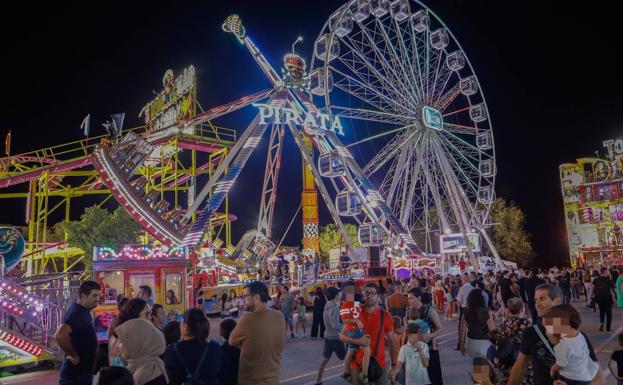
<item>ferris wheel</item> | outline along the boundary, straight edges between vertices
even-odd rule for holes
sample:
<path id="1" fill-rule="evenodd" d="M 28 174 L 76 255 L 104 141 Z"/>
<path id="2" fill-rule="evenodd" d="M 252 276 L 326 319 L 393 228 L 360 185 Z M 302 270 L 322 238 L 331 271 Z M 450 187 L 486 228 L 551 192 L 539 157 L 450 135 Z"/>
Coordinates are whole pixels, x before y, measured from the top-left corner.
<path id="1" fill-rule="evenodd" d="M 322 109 L 348 123 L 354 132 L 356 140 L 351 143 L 351 151 L 367 142 L 385 139 L 383 147 L 366 158 L 363 172 L 380 186 L 379 191 L 395 215 L 425 252 L 434 252 L 442 234 L 462 233 L 466 235 L 480 232 L 492 247 L 486 231 L 489 210 L 494 199 L 495 151 L 490 117 L 480 83 L 462 47 L 446 25 L 420 1 L 398 0 L 352 0 L 338 9 L 325 24 L 315 42 L 310 74 L 314 102 Z M 371 129 L 375 134 L 365 138 L 359 133 Z"/>

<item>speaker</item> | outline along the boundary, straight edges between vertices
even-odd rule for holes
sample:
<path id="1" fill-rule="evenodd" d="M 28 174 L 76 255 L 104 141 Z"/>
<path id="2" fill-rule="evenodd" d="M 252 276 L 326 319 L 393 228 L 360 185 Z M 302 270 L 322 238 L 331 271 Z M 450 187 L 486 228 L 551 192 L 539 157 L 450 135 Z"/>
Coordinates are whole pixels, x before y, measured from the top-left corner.
<path id="1" fill-rule="evenodd" d="M 387 267 L 369 267 L 367 270 L 367 276 L 370 277 L 387 277 Z"/>

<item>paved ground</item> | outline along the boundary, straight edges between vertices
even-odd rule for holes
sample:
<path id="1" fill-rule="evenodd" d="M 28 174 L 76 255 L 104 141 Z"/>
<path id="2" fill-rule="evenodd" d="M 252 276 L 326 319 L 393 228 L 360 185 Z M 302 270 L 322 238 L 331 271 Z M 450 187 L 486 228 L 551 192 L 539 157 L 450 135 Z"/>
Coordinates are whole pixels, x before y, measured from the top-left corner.
<path id="1" fill-rule="evenodd" d="M 293 340 L 288 339 L 282 359 L 281 383 L 285 385 L 313 385 L 323 346 L 322 340 L 312 340 L 307 337 Z M 444 330 L 440 339 L 441 356 L 444 380 L 445 385 L 462 385 L 470 383 L 468 373 L 471 369 L 470 360 L 452 349 L 456 343 L 457 329 L 457 323 L 456 319 L 452 321 L 442 321 Z M 573 303 L 583 316 L 583 324 L 581 329 L 588 334 L 598 355 L 601 367 L 607 371 L 608 360 L 613 350 L 619 349 L 616 336 L 623 331 L 622 322 L 623 312 L 617 309 L 614 313 L 613 333 L 598 332 L 599 322 L 597 313 L 593 313 L 591 309 L 586 309 L 584 301 Z M 3 385 L 16 384 L 41 385 L 49 385 L 57 383 L 57 371 L 49 370 L 44 370 L 36 372 L 21 374 L 5 378 L 0 380 Z M 339 376 L 342 370 L 341 363 L 334 356 L 327 366 L 323 383 L 327 385 L 342 385 L 346 384 Z M 212 332 L 218 332 L 218 321 L 212 323 Z M 607 384 L 617 384 L 608 372 Z"/>

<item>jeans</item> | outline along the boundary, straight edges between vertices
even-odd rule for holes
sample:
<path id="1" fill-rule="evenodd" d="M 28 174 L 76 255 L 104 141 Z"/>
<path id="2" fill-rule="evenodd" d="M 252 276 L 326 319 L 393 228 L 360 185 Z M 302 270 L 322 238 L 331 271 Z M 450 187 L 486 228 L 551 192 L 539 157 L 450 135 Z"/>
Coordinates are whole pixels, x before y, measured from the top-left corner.
<path id="1" fill-rule="evenodd" d="M 579 284 L 576 284 L 571 286 L 571 295 L 573 299 L 579 300 L 580 296 L 580 288 Z"/>

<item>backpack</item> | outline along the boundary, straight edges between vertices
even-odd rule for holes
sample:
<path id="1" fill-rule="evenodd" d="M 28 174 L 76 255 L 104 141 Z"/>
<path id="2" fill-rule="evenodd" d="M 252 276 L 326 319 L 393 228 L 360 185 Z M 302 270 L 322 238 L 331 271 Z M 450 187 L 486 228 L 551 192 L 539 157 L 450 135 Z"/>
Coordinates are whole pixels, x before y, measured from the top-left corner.
<path id="1" fill-rule="evenodd" d="M 186 378 L 182 383 L 182 385 L 205 385 L 204 381 L 199 377 L 199 373 L 203 362 L 207 354 L 208 349 L 210 345 L 207 345 L 202 354 L 195 370 L 191 375 L 186 365 L 185 361 L 179 352 L 177 348 L 177 344 L 174 344 L 174 349 L 183 367 L 186 374 Z"/>
<path id="2" fill-rule="evenodd" d="M 420 328 L 421 329 L 423 334 L 427 334 L 431 333 L 432 329 L 430 320 L 429 319 L 429 315 L 431 306 L 427 305 L 419 320 L 417 320 L 417 324 Z"/>

